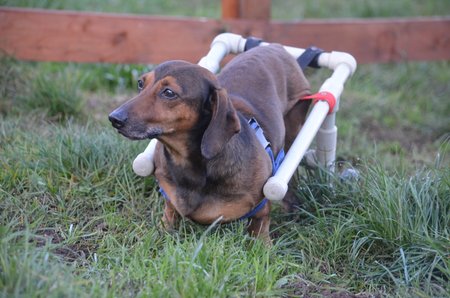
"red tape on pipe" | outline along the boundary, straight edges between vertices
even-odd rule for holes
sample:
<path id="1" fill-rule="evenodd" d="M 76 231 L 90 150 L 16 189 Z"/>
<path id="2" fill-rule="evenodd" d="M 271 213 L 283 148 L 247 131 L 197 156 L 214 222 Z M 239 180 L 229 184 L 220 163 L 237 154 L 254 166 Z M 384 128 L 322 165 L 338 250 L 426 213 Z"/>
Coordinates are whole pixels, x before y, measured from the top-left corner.
<path id="1" fill-rule="evenodd" d="M 313 104 L 315 104 L 319 101 L 325 101 L 328 103 L 329 107 L 329 113 L 330 115 L 333 111 L 336 104 L 336 100 L 333 94 L 329 92 L 325 91 L 323 91 L 311 95 L 300 98 L 300 100 L 304 100 L 313 99 Z"/>

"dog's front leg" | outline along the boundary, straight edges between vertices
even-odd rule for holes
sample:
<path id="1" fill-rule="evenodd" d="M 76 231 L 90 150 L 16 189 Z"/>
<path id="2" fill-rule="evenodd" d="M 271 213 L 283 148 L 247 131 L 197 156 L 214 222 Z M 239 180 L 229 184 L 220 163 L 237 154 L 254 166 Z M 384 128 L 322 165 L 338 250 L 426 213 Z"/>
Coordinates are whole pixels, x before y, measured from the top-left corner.
<path id="1" fill-rule="evenodd" d="M 288 214 L 294 218 L 296 213 L 299 210 L 302 203 L 298 197 L 295 192 L 296 187 L 299 183 L 296 183 L 296 178 L 297 174 L 295 174 L 295 175 L 291 180 L 289 183 L 289 188 L 285 196 L 282 200 L 282 206 L 285 213 Z"/>
<path id="2" fill-rule="evenodd" d="M 174 207 L 170 202 L 171 201 L 166 200 L 165 203 L 164 209 L 164 213 L 162 219 L 162 223 L 165 230 L 169 231 L 173 230 L 176 224 L 179 217 L 178 213 Z"/>
<path id="3" fill-rule="evenodd" d="M 270 219 L 269 215 L 270 213 L 270 201 L 265 204 L 264 208 L 263 208 L 252 217 L 251 217 L 249 225 L 247 229 L 248 233 L 252 236 L 261 239 L 266 245 L 271 246 L 272 244 L 269 233 Z"/>

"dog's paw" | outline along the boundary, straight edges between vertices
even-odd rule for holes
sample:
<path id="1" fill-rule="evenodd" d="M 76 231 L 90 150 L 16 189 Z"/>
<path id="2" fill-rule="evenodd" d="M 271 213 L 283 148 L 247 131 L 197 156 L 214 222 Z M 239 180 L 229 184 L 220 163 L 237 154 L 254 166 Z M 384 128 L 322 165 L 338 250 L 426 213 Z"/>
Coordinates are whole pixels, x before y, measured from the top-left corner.
<path id="1" fill-rule="evenodd" d="M 299 198 L 295 195 L 294 191 L 293 191 L 289 189 L 282 201 L 282 205 L 283 211 L 287 214 L 294 215 L 301 205 L 301 202 Z"/>
<path id="2" fill-rule="evenodd" d="M 158 225 L 158 229 L 164 231 L 171 233 L 175 231 L 176 221 L 177 220 L 168 220 L 166 216 L 163 216 L 159 222 Z"/>

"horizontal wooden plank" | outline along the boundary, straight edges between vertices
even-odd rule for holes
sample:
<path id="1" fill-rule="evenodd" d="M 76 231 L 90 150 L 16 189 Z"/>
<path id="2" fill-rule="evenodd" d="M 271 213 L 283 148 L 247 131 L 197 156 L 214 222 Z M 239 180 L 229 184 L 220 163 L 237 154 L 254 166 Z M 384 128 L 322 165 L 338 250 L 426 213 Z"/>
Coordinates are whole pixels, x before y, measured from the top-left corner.
<path id="1" fill-rule="evenodd" d="M 196 62 L 208 51 L 210 43 L 215 36 L 222 32 L 232 32 L 247 36 L 257 36 L 269 41 L 303 48 L 311 45 L 315 45 L 327 51 L 344 51 L 353 54 L 359 63 L 369 63 L 410 60 L 450 60 L 450 17 L 439 17 L 396 19 L 305 20 L 300 22 L 275 22 L 248 20 L 219 20 L 113 14 L 9 8 L 1 7 L 0 12 L 0 49 L 20 59 L 40 61 L 110 62 L 115 63 L 159 63 L 166 60 L 179 59 Z"/>
<path id="2" fill-rule="evenodd" d="M 215 35 L 209 26 L 210 20 L 198 20 L 192 21 L 174 18 L 165 18 L 94 13 L 0 8 L 0 48 L 20 59 L 46 61 L 106 62 L 125 63 L 157 63 L 169 59 L 177 59 L 194 60 L 207 50 L 211 38 Z M 205 30 L 211 33 L 205 35 Z"/>
<path id="3" fill-rule="evenodd" d="M 385 19 L 334 20 L 326 21 L 311 21 L 295 24 L 273 24 L 269 30 L 271 38 L 281 43 L 291 43 L 295 45 L 304 44 L 313 44 L 328 51 L 332 50 L 349 52 L 361 63 L 377 63 L 382 62 L 423 60 L 427 61 L 436 60 L 450 60 L 450 17 L 436 17 L 431 18 Z M 292 37 L 298 35 L 297 42 Z"/>

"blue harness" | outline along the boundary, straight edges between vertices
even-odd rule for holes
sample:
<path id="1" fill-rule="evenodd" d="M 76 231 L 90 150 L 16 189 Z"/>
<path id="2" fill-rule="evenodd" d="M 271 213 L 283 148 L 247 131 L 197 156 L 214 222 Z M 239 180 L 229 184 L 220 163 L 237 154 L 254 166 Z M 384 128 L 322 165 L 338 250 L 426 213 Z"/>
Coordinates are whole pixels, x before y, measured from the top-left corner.
<path id="1" fill-rule="evenodd" d="M 283 148 L 275 158 L 275 156 L 273 151 L 269 142 L 264 135 L 263 129 L 261 127 L 255 119 L 251 118 L 248 123 L 252 129 L 253 129 L 258 140 L 265 149 L 271 160 L 272 166 L 272 175 L 274 175 L 278 169 L 285 156 L 286 155 Z M 253 216 L 265 206 L 269 199 L 265 198 L 257 205 L 256 204 L 255 208 L 250 211 L 237 220 L 242 220 L 247 219 Z M 169 201 L 170 200 L 166 192 L 159 185 L 159 191 L 164 198 Z"/>

